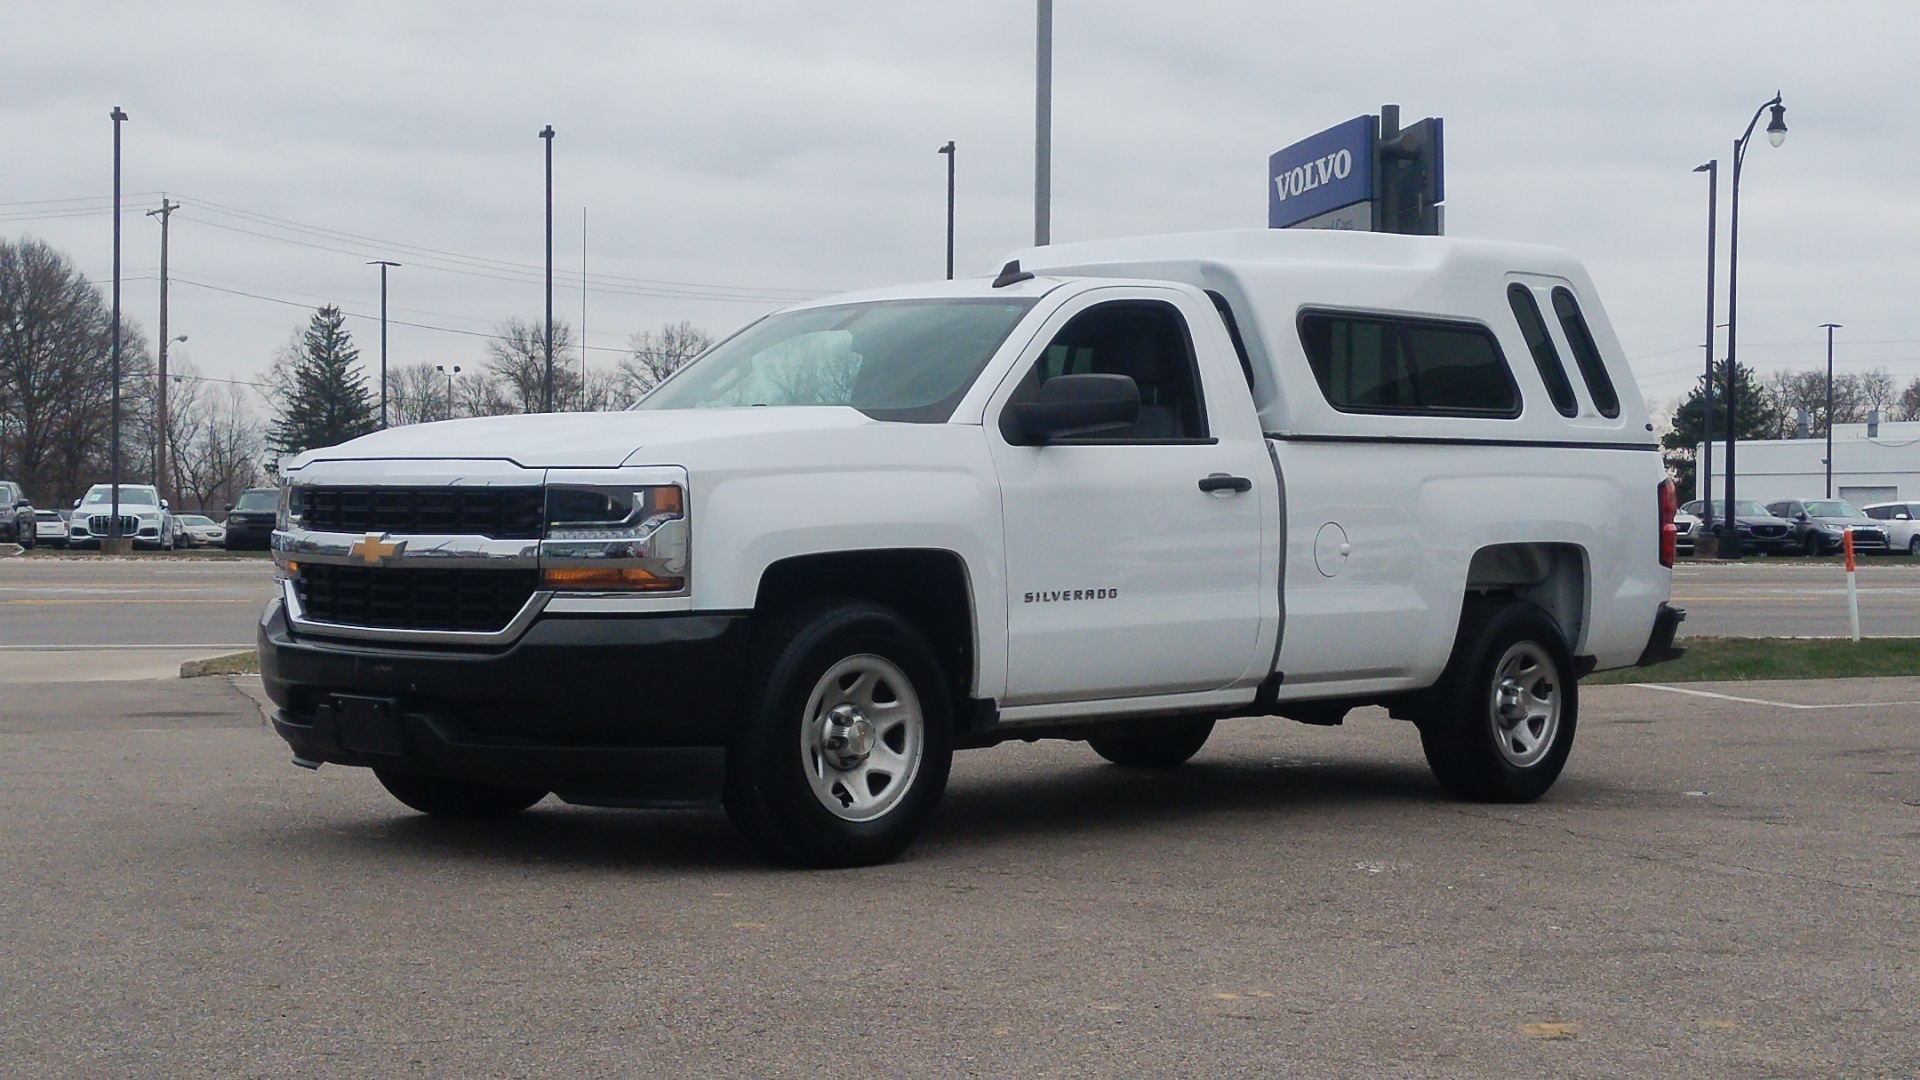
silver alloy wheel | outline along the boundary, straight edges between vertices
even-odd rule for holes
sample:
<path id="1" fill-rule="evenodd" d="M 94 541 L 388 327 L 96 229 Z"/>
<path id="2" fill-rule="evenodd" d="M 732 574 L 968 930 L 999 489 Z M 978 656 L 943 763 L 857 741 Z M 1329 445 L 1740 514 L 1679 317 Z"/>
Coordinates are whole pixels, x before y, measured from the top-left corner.
<path id="1" fill-rule="evenodd" d="M 827 810 L 844 821 L 863 822 L 879 818 L 895 807 L 913 787 L 925 749 L 925 718 L 917 693 L 904 671 L 885 657 L 860 653 L 837 662 L 819 678 L 808 699 L 801 734 L 802 765 L 814 795 Z"/>
<path id="2" fill-rule="evenodd" d="M 1540 762 L 1551 750 L 1560 723 L 1562 700 L 1559 672 L 1550 654 L 1536 642 L 1522 640 L 1508 648 L 1495 667 L 1493 685 L 1490 691 L 1490 717 L 1495 741 L 1508 764 L 1524 769 Z"/>

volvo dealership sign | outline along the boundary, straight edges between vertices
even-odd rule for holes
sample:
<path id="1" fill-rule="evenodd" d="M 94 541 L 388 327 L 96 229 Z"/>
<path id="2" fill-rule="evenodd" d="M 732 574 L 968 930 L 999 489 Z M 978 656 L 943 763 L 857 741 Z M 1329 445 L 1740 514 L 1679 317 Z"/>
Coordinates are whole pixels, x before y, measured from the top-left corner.
<path id="1" fill-rule="evenodd" d="M 1401 130 L 1398 106 L 1387 105 L 1379 116 L 1360 116 L 1321 132 L 1270 155 L 1268 171 L 1269 227 L 1331 229 L 1437 235 L 1443 231 L 1443 126 L 1439 118 L 1426 118 Z"/>
<path id="2" fill-rule="evenodd" d="M 1333 212 L 1358 208 L 1359 229 L 1372 229 L 1370 203 L 1374 196 L 1374 170 L 1377 118 L 1363 115 L 1304 139 L 1269 156 L 1269 227 L 1278 228 L 1294 227 Z"/>

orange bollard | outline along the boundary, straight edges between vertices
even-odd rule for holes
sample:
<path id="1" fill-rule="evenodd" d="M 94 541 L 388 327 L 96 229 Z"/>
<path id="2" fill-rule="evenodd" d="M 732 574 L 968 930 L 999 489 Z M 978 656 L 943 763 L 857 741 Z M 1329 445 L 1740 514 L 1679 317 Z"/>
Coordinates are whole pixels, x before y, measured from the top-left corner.
<path id="1" fill-rule="evenodd" d="M 1852 528 L 1843 529 L 1842 540 L 1842 548 L 1847 579 L 1847 593 L 1850 623 L 1851 640 L 1857 642 L 1861 640 L 1856 581 L 1856 564 Z"/>

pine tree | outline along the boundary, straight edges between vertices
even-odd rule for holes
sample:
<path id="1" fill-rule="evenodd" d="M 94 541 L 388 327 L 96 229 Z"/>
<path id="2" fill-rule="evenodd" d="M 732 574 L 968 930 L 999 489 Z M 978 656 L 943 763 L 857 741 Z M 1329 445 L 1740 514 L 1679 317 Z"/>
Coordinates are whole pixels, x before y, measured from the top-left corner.
<path id="1" fill-rule="evenodd" d="M 291 453 L 334 445 L 373 431 L 377 426 L 375 408 L 363 374 L 357 370 L 358 354 L 343 326 L 344 316 L 339 307 L 327 306 L 317 309 L 298 345 L 284 360 L 285 368 L 276 381 L 284 384 L 270 438 L 271 447 L 280 453 Z"/>
<path id="2" fill-rule="evenodd" d="M 1705 398 L 1703 380 L 1696 380 L 1694 387 L 1676 408 L 1668 431 L 1661 440 L 1669 468 L 1673 470 L 1680 499 L 1684 502 L 1696 497 L 1694 451 L 1701 441 L 1704 430 Z M 1740 440 L 1771 439 L 1779 437 L 1782 411 L 1775 393 L 1762 383 L 1746 365 L 1739 364 L 1735 373 Z M 1727 416 L 1725 399 L 1726 361 L 1721 360 L 1714 367 L 1713 436 L 1717 446 L 1726 439 Z"/>

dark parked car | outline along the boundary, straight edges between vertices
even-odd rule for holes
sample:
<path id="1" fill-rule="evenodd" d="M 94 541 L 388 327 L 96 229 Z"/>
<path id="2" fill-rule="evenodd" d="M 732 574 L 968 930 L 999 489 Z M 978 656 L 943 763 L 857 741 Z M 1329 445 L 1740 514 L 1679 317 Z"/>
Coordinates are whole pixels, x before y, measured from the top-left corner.
<path id="1" fill-rule="evenodd" d="M 1743 550 L 1765 553 L 1781 553 L 1795 550 L 1792 523 L 1785 519 L 1774 516 L 1758 503 L 1747 500 L 1737 500 L 1737 527 Z M 1725 500 L 1713 500 L 1709 516 L 1705 500 L 1694 500 L 1680 509 L 1704 520 L 1711 516 L 1713 526 L 1705 532 L 1711 535 L 1724 537 L 1726 533 Z"/>
<path id="2" fill-rule="evenodd" d="M 1855 553 L 1885 554 L 1889 548 L 1888 531 L 1884 522 L 1874 520 L 1843 500 L 1784 500 L 1768 504 L 1768 511 L 1791 522 L 1795 545 L 1809 555 L 1831 554 L 1841 549 L 1843 531 L 1852 529 Z"/>
<path id="3" fill-rule="evenodd" d="M 34 509 L 19 484 L 0 480 L 0 542 L 16 543 L 27 549 L 34 548 L 37 536 L 37 527 Z"/>
<path id="4" fill-rule="evenodd" d="M 243 492 L 236 503 L 229 507 L 225 525 L 224 548 L 229 551 L 247 549 L 269 549 L 275 524 L 279 491 L 274 488 L 253 488 Z"/>

